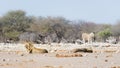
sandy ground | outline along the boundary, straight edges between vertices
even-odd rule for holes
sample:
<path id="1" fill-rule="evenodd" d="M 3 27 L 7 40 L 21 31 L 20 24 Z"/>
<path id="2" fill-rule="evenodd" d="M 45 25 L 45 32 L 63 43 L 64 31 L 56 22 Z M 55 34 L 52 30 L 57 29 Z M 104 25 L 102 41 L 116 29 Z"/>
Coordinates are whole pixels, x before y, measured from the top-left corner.
<path id="1" fill-rule="evenodd" d="M 83 55 L 79 57 L 56 57 L 56 53 L 52 53 L 40 54 L 29 54 L 25 52 L 13 51 L 12 52 L 8 51 L 0 51 L 0 68 L 120 68 L 120 53 L 111 53 L 113 52 L 109 53 L 77 53 L 79 54 Z M 6 46 L 3 48 L 7 48 L 6 47 L 9 49 L 9 47 Z M 13 48 L 15 47 L 10 47 Z M 18 49 L 20 49 L 19 47 Z"/>
<path id="2" fill-rule="evenodd" d="M 0 68 L 113 68 L 117 67 L 115 68 L 120 68 L 120 54 L 102 53 L 103 54 L 94 53 L 96 54 L 90 53 L 82 53 L 83 56 L 81 57 L 56 57 L 55 54 L 18 54 L 11 52 L 12 53 L 5 52 L 1 52 L 0 55 Z"/>

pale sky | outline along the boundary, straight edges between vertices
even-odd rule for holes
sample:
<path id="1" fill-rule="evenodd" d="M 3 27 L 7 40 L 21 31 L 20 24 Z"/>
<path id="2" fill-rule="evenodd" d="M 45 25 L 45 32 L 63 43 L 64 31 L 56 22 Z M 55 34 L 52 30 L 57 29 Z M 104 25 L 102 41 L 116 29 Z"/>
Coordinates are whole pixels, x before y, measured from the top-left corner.
<path id="1" fill-rule="evenodd" d="M 112 24 L 118 22 L 116 21 L 120 20 L 120 0 L 1 0 L 0 3 L 0 16 L 4 15 L 7 12 L 11 10 L 23 10 L 28 14 L 26 15 L 41 16 L 56 16 L 54 17 L 58 16 L 61 16 L 66 18 L 70 20 L 82 20 L 98 23 L 108 23 Z"/>

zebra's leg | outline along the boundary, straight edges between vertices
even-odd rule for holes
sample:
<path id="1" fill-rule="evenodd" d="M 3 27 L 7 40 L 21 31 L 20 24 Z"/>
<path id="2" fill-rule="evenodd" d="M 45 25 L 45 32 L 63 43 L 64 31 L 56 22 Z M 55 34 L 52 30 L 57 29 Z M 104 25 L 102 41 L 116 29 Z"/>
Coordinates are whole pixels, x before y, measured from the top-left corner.
<path id="1" fill-rule="evenodd" d="M 83 43 L 85 44 L 85 39 L 83 39 Z"/>

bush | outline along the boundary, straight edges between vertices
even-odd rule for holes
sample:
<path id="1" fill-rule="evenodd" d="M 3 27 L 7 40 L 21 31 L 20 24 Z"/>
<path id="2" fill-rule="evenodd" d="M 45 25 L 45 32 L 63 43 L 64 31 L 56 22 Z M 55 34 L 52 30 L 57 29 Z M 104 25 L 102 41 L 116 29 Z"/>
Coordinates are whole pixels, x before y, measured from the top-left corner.
<path id="1" fill-rule="evenodd" d="M 8 39 L 9 38 L 16 40 L 14 39 L 17 39 L 20 34 L 20 32 L 14 31 L 10 32 L 6 32 L 5 35 Z"/>
<path id="2" fill-rule="evenodd" d="M 103 31 L 98 32 L 98 36 L 104 41 L 106 41 L 104 40 L 112 34 L 110 30 L 111 29 L 106 28 L 108 29 L 104 29 Z"/>

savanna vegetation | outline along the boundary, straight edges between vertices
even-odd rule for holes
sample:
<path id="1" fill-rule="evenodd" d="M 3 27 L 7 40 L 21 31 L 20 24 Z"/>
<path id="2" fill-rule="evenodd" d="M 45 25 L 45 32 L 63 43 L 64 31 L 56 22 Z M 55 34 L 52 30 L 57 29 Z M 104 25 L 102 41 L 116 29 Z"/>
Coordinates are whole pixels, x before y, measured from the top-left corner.
<path id="1" fill-rule="evenodd" d="M 74 40 L 79 39 L 81 39 L 81 34 L 84 32 L 88 33 L 93 32 L 95 32 L 96 38 L 99 41 L 104 40 L 108 37 L 112 35 L 113 36 L 119 36 L 120 34 L 120 22 L 116 22 L 118 23 L 113 25 L 109 24 L 99 24 L 92 22 L 84 21 L 80 20 L 72 21 L 67 19 L 63 17 L 52 17 L 50 16 L 46 17 L 38 16 L 40 17 L 30 16 L 26 15 L 26 12 L 22 10 L 16 10 L 14 11 L 10 11 L 5 14 L 4 15 L 0 17 L 0 41 L 3 42 L 4 42 L 9 39 L 9 40 L 13 40 L 17 42 L 18 41 L 20 40 L 20 36 L 22 38 L 26 38 L 31 39 L 31 38 L 28 37 L 32 37 L 32 41 L 33 40 L 35 40 L 35 35 L 38 39 L 38 35 L 40 37 L 39 40 L 43 40 L 41 39 L 44 38 L 44 40 L 55 42 L 61 42 L 61 40 L 66 40 L 68 42 L 74 42 Z M 39 42 L 38 40 L 37 38 L 37 42 Z M 22 36 L 20 35 L 23 34 Z M 26 33 L 27 32 L 29 33 Z"/>

